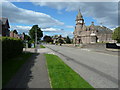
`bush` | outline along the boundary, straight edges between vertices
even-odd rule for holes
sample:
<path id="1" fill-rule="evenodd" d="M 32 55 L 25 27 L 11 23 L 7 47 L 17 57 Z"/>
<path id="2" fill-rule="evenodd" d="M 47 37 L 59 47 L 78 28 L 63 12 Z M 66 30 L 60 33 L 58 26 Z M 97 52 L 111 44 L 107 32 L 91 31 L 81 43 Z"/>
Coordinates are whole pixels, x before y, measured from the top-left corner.
<path id="1" fill-rule="evenodd" d="M 3 37 L 1 38 L 2 42 L 2 59 L 5 60 L 9 60 L 7 59 L 12 58 L 22 53 L 23 49 L 23 41 L 20 39 L 13 38 L 9 37 Z"/>
<path id="2" fill-rule="evenodd" d="M 120 27 L 117 27 L 114 31 L 112 37 L 112 39 L 117 41 L 117 43 L 120 43 Z"/>

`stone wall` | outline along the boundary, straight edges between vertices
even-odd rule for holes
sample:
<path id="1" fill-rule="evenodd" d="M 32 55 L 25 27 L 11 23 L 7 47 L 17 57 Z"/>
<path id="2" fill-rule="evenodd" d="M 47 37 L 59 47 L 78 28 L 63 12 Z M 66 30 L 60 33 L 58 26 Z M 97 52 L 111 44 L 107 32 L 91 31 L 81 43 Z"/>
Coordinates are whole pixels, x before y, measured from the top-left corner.
<path id="1" fill-rule="evenodd" d="M 88 48 L 101 49 L 105 49 L 106 47 L 106 43 L 96 43 L 92 44 L 83 44 L 83 48 Z"/>

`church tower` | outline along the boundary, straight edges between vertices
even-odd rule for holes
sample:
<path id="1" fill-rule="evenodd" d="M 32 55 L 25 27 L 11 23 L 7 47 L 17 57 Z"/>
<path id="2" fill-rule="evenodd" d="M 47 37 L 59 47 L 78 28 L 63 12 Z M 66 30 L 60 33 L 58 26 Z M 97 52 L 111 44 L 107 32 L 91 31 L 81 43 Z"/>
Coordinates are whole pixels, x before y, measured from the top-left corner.
<path id="1" fill-rule="evenodd" d="M 78 15 L 76 17 L 76 25 L 83 25 L 84 24 L 84 20 L 82 14 L 81 15 L 80 10 L 79 8 Z"/>
<path id="2" fill-rule="evenodd" d="M 76 17 L 76 21 L 75 19 L 76 23 L 76 24 L 74 32 L 73 31 L 74 37 L 74 43 L 78 44 L 82 43 L 81 38 L 81 36 L 80 35 L 84 28 L 84 20 L 82 15 L 80 11 L 80 8 Z"/>

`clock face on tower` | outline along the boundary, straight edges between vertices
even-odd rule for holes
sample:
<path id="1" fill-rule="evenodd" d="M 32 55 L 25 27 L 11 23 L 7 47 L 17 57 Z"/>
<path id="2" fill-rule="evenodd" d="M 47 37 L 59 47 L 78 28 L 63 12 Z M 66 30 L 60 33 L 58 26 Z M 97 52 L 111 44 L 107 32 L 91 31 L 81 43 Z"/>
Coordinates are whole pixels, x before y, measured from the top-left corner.
<path id="1" fill-rule="evenodd" d="M 80 20 L 80 23 L 82 23 L 82 20 Z"/>
<path id="2" fill-rule="evenodd" d="M 76 24 L 83 24 L 84 22 L 84 20 L 76 20 Z"/>
<path id="3" fill-rule="evenodd" d="M 78 23 L 82 23 L 82 20 L 79 20 Z"/>

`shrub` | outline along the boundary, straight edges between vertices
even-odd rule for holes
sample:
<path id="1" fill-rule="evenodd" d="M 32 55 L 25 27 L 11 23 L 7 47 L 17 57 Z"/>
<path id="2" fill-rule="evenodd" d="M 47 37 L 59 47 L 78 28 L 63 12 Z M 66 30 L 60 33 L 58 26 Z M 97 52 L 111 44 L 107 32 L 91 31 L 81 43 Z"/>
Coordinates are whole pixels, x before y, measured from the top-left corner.
<path id="1" fill-rule="evenodd" d="M 13 38 L 9 37 L 3 37 L 1 38 L 2 42 L 2 59 L 5 60 L 9 60 L 7 59 L 12 58 L 22 53 L 23 49 L 23 41 L 20 39 Z"/>
<path id="2" fill-rule="evenodd" d="M 117 41 L 117 43 L 120 43 L 120 27 L 117 27 L 114 31 L 112 37 L 112 39 Z"/>

